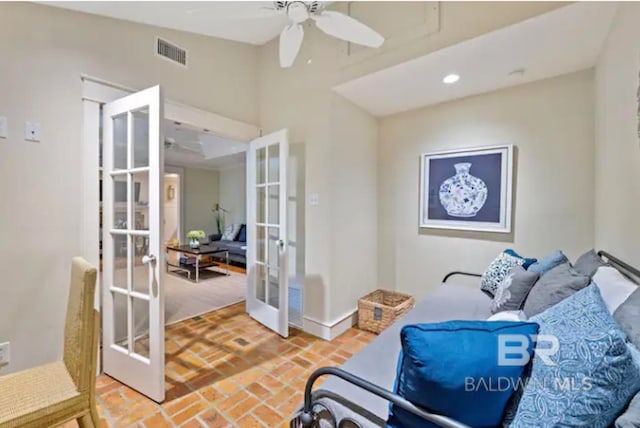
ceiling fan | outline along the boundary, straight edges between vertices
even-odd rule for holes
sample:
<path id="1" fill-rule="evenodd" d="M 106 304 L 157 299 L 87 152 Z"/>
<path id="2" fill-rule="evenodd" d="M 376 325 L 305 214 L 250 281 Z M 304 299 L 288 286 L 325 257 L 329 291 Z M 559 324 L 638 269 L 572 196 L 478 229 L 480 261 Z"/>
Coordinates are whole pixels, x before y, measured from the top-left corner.
<path id="1" fill-rule="evenodd" d="M 307 2 L 303 1 L 275 1 L 274 6 L 274 13 L 286 14 L 290 22 L 281 32 L 279 40 L 279 52 L 280 66 L 286 68 L 292 66 L 299 51 L 304 34 L 302 24 L 309 19 L 313 20 L 321 31 L 331 36 L 354 43 L 370 47 L 379 48 L 384 42 L 384 37 L 364 24 L 349 16 L 335 11 L 322 10 L 318 1 Z"/>
<path id="2" fill-rule="evenodd" d="M 335 11 L 324 10 L 321 1 L 274 1 L 272 7 L 262 7 L 258 16 L 236 15 L 232 19 L 249 19 L 256 18 L 260 19 L 274 16 L 286 16 L 289 22 L 282 31 L 279 38 L 279 58 L 281 67 L 287 68 L 292 66 L 300 49 L 304 34 L 303 25 L 308 19 L 312 19 L 320 30 L 329 35 L 350 42 L 370 47 L 379 48 L 384 42 L 384 37 L 364 24 L 349 16 Z"/>

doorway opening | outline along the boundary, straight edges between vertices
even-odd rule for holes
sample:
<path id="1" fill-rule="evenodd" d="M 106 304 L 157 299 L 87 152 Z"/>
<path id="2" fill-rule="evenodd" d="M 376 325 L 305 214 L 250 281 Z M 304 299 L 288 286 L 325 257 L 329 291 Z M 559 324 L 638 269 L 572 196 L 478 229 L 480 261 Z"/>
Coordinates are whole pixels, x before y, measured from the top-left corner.
<path id="1" fill-rule="evenodd" d="M 165 316 L 168 277 L 184 281 L 186 290 L 193 291 L 193 283 L 199 284 L 199 273 L 213 272 L 216 279 L 241 274 L 246 301 L 245 310 L 255 320 L 284 337 L 288 335 L 289 293 L 288 226 L 288 138 L 286 130 L 256 138 L 259 131 L 256 127 L 165 100 L 159 86 L 138 92 L 84 76 L 85 185 L 84 252 L 88 260 L 101 265 L 100 296 L 96 304 L 103 314 L 102 363 L 105 372 L 158 402 L 165 399 L 165 322 L 179 322 Z M 244 198 L 235 193 L 236 201 L 222 200 L 233 186 L 225 184 L 227 176 L 235 187 L 244 180 Z M 210 180 L 197 178 L 216 168 L 209 164 L 225 162 L 218 172 L 216 196 L 210 194 L 216 187 Z M 171 272 L 167 263 L 170 246 L 176 246 L 175 267 L 188 268 Z M 207 206 L 194 216 L 189 214 L 189 199 Z M 189 182 L 193 176 L 201 187 L 190 189 Z M 175 206 L 164 206 L 168 199 L 175 199 Z M 190 246 L 192 238 L 198 238 L 200 245 Z M 194 254 L 198 265 L 190 267 Z M 211 312 L 216 307 L 205 307 L 202 311 Z M 165 233 L 171 235 L 172 243 L 165 239 Z M 194 282 L 188 274 L 198 273 Z M 240 208 L 244 199 L 244 220 Z M 246 237 L 241 239 L 243 223 Z M 234 253 L 229 247 L 245 251 Z M 164 216 L 170 217 L 168 226 Z"/>
<path id="2" fill-rule="evenodd" d="M 174 121 L 164 120 L 164 239 L 166 252 L 164 262 L 165 326 L 246 300 L 246 246 L 246 157 L 247 143 L 222 136 Z M 199 235 L 194 239 L 189 237 Z"/>

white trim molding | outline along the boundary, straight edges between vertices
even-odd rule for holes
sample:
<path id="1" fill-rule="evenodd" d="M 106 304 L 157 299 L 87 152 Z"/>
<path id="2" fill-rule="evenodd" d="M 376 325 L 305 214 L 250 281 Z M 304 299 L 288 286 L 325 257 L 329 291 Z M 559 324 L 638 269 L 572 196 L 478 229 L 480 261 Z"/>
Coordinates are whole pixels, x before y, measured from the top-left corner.
<path id="1" fill-rule="evenodd" d="M 232 138 L 241 141 L 250 141 L 260 136 L 261 132 L 257 126 L 193 107 L 167 99 L 165 99 L 165 118 L 174 121 L 199 129 L 205 127 L 207 131 L 222 137 Z M 83 91 L 83 99 L 103 104 L 126 96 L 139 91 L 139 89 L 131 88 L 99 78 L 87 75 L 82 75 Z"/>
<path id="2" fill-rule="evenodd" d="M 306 316 L 303 317 L 303 330 L 310 334 L 328 341 L 330 341 L 338 337 L 357 324 L 358 320 L 358 309 L 354 308 L 335 320 L 328 323 Z"/>

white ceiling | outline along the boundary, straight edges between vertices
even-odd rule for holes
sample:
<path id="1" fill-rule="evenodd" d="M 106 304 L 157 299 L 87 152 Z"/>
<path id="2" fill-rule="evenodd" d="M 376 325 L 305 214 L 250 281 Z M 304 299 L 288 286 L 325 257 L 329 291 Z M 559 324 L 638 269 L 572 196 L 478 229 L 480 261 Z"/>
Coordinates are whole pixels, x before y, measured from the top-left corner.
<path id="1" fill-rule="evenodd" d="M 169 1 L 154 1 L 150 2 L 128 1 L 121 2 L 117 1 L 47 1 L 42 3 L 57 7 L 93 14 L 211 36 L 231 40 L 259 45 L 266 43 L 278 35 L 288 21 L 286 15 L 280 14 L 274 16 L 264 13 L 263 7 L 273 7 L 273 1 L 227 1 L 219 2 Z"/>
<path id="2" fill-rule="evenodd" d="M 397 65 L 336 86 L 334 90 L 375 116 L 384 116 L 412 109 L 572 72 L 593 67 L 605 40 L 617 7 L 616 3 L 596 2 L 579 2 L 432 53 L 422 57 Z M 462 77 L 457 84 L 447 85 L 442 83 L 443 76 L 452 73 L 458 74 Z M 510 76 L 509 73 L 517 69 L 526 69 L 523 76 Z"/>
<path id="3" fill-rule="evenodd" d="M 218 170 L 244 163 L 248 143 L 220 137 L 182 126 L 166 120 L 164 131 L 166 140 L 176 141 L 171 144 L 165 144 L 165 163 L 170 165 Z"/>

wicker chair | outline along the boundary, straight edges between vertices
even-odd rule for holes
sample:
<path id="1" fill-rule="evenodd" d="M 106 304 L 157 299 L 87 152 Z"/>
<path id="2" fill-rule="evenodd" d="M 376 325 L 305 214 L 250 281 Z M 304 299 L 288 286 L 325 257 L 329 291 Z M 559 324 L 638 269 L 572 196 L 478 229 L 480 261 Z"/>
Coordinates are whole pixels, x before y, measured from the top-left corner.
<path id="1" fill-rule="evenodd" d="M 0 377 L 0 427 L 51 427 L 76 419 L 81 427 L 99 427 L 100 423 L 95 402 L 95 387 L 99 325 L 98 311 L 94 309 L 96 270 L 83 259 L 78 257 L 72 260 L 71 283 L 64 332 L 64 353 L 62 361 L 52 363 Z"/>

